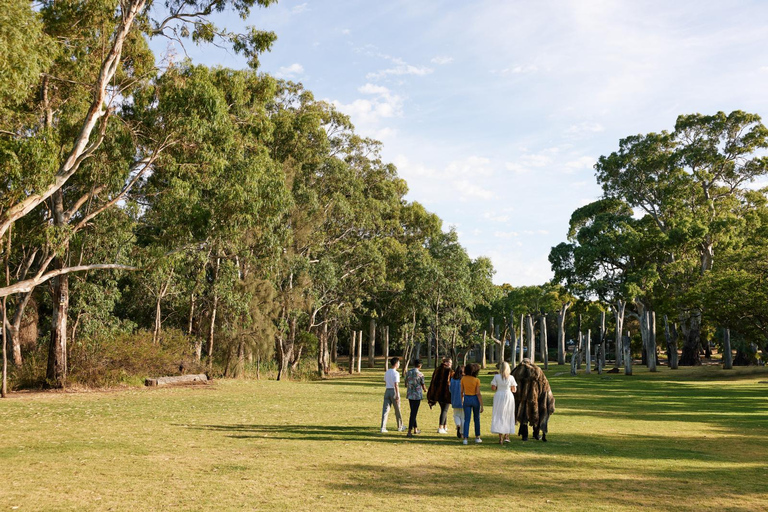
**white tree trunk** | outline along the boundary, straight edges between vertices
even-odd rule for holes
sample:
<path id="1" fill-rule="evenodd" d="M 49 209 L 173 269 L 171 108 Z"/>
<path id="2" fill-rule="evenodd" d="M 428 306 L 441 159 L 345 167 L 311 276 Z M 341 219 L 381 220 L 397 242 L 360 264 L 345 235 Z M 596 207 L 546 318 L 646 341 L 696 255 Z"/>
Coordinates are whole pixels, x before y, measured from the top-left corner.
<path id="1" fill-rule="evenodd" d="M 541 315 L 539 320 L 540 324 L 540 346 L 541 358 L 544 364 L 544 370 L 548 369 L 548 357 L 547 336 L 546 315 Z"/>
<path id="2" fill-rule="evenodd" d="M 535 363 L 535 341 L 533 319 L 530 314 L 526 316 L 526 332 L 528 347 L 528 352 L 531 364 Z"/>
<path id="3" fill-rule="evenodd" d="M 570 302 L 563 305 L 558 313 L 558 365 L 564 365 L 566 358 L 566 342 L 565 323 L 567 311 L 571 304 Z"/>
<path id="4" fill-rule="evenodd" d="M 349 374 L 353 374 L 354 370 L 356 337 L 356 331 L 352 330 L 351 333 L 349 352 Z"/>
<path id="5" fill-rule="evenodd" d="M 626 306 L 626 302 L 618 299 L 616 305 L 612 307 L 615 317 L 615 368 L 620 368 L 623 363 L 623 343 L 622 339 L 623 327 Z"/>
<path id="6" fill-rule="evenodd" d="M 359 334 L 357 346 L 357 373 L 361 373 L 362 354 L 363 338 L 363 330 L 359 330 Z"/>
<path id="7" fill-rule="evenodd" d="M 724 329 L 723 350 L 723 369 L 733 369 L 733 361 L 731 345 L 730 336 L 730 329 L 726 328 Z"/>
<path id="8" fill-rule="evenodd" d="M 631 336 L 629 330 L 626 337 L 623 340 L 623 357 L 624 361 L 625 375 L 632 376 L 632 368 L 631 345 Z"/>
<path id="9" fill-rule="evenodd" d="M 485 370 L 487 363 L 486 353 L 487 341 L 487 332 L 483 331 L 482 353 L 481 360 L 481 368 Z"/>
<path id="10" fill-rule="evenodd" d="M 368 368 L 375 368 L 375 350 L 376 328 L 376 323 L 375 319 L 371 318 L 369 324 L 369 339 L 368 362 Z"/>

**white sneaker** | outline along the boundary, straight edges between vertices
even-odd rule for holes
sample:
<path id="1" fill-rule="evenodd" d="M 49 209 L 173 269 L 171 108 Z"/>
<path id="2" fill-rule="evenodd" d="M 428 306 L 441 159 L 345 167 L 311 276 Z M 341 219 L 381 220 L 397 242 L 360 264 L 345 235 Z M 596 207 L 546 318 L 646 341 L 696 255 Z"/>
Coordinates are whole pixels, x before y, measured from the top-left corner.
<path id="1" fill-rule="evenodd" d="M 463 439 L 463 445 L 467 445 L 468 444 L 468 440 L 466 439 L 467 438 Z"/>
<path id="2" fill-rule="evenodd" d="M 438 434 L 445 434 L 447 433 L 446 429 L 440 428 L 437 431 Z"/>
<path id="3" fill-rule="evenodd" d="M 399 432 L 402 432 L 406 430 L 405 426 L 403 425 L 404 426 L 400 426 L 398 429 Z"/>
<path id="4" fill-rule="evenodd" d="M 475 443 L 482 443 L 482 439 L 478 437 L 478 438 L 475 439 Z"/>
<path id="5" fill-rule="evenodd" d="M 382 428 L 381 431 L 381 433 L 387 433 L 388 431 L 386 428 Z"/>

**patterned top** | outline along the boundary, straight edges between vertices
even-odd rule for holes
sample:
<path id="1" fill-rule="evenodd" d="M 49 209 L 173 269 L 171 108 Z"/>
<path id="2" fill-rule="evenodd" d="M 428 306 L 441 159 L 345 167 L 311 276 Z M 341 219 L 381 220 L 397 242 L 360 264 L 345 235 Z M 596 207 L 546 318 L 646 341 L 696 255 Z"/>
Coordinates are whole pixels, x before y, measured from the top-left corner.
<path id="1" fill-rule="evenodd" d="M 406 374 L 405 380 L 407 391 L 406 395 L 408 400 L 423 400 L 423 388 L 425 384 L 424 376 L 418 368 L 410 368 Z"/>

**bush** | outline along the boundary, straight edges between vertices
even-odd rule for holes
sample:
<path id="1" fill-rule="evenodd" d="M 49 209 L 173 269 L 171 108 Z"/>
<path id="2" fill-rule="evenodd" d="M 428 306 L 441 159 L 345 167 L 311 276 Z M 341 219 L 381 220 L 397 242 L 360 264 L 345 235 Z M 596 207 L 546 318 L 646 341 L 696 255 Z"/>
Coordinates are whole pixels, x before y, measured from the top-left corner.
<path id="1" fill-rule="evenodd" d="M 144 331 L 133 334 L 125 334 L 94 340 L 71 347 L 69 357 L 69 383 L 92 387 L 104 387 L 129 384 L 138 385 L 147 377 L 178 375 L 185 373 L 203 373 L 203 364 L 195 362 L 193 346 L 189 338 L 177 330 L 167 330 L 156 345 L 152 340 L 152 333 Z"/>

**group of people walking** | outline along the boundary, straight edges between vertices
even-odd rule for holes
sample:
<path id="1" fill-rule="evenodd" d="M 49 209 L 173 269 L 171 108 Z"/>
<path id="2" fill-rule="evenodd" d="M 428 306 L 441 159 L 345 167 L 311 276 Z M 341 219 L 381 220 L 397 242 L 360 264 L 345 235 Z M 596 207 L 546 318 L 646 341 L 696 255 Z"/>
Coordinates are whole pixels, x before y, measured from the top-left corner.
<path id="1" fill-rule="evenodd" d="M 428 390 L 421 370 L 422 362 L 418 359 L 414 360 L 411 369 L 406 372 L 404 378 L 407 398 L 410 406 L 410 413 L 407 436 L 412 437 L 421 433 L 417 423 L 417 416 L 425 392 L 430 408 L 436 405 L 440 405 L 440 416 L 437 433 L 447 434 L 448 410 L 452 408 L 457 437 L 463 440 L 463 444 L 468 444 L 470 424 L 474 423 L 475 443 L 481 443 L 480 415 L 484 409 L 479 377 L 480 366 L 474 363 L 453 369 L 451 357 L 444 357 L 440 366 L 435 369 Z M 502 362 L 498 373 L 494 377 L 490 387 L 494 392 L 491 425 L 491 432 L 498 435 L 500 444 L 510 441 L 509 435 L 514 433 L 516 421 L 514 393 L 518 385 L 507 362 Z M 389 409 L 394 408 L 399 432 L 405 430 L 400 409 L 399 369 L 400 359 L 395 357 L 389 360 L 390 367 L 385 374 L 386 388 L 382 413 L 381 432 L 386 434 Z"/>

